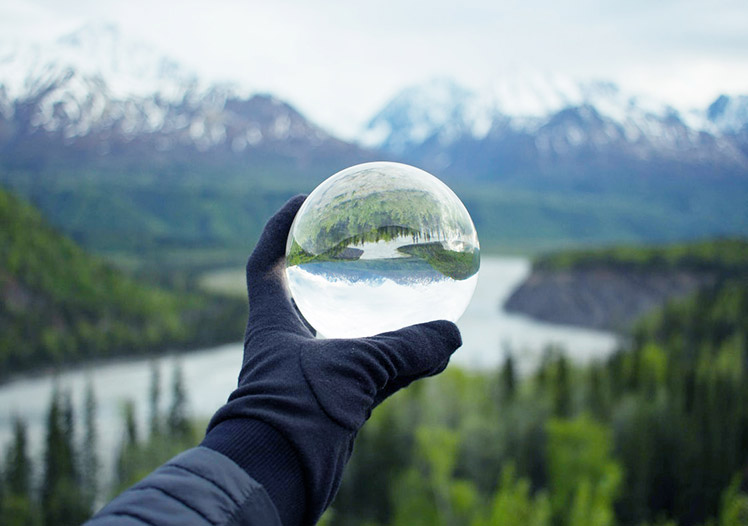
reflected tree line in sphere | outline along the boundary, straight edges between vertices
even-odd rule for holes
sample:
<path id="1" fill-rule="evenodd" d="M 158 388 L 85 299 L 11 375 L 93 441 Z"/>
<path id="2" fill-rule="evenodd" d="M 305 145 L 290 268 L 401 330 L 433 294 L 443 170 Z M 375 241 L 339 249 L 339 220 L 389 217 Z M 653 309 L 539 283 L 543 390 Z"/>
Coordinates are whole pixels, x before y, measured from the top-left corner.
<path id="1" fill-rule="evenodd" d="M 465 250 L 450 250 L 444 246 L 451 241 L 441 230 L 425 231 L 399 226 L 385 226 L 351 236 L 339 242 L 321 254 L 314 254 L 307 251 L 294 239 L 287 255 L 287 265 L 291 266 L 336 261 L 358 261 L 365 251 L 355 247 L 363 247 L 368 243 L 375 243 L 400 239 L 404 242 L 409 239 L 413 242 L 396 248 L 401 257 L 419 258 L 441 274 L 457 280 L 463 280 L 475 274 L 479 270 L 480 252 L 477 246 L 465 245 Z M 369 261 L 368 266 L 374 265 Z"/>
<path id="2" fill-rule="evenodd" d="M 338 196 L 344 199 L 321 205 L 309 210 L 299 218 L 293 232 L 298 242 L 314 254 L 322 254 L 345 241 L 351 244 L 362 244 L 366 242 L 388 241 L 401 236 L 413 236 L 413 243 L 461 239 L 472 235 L 473 229 L 466 211 L 447 208 L 425 192 L 414 190 L 379 191 L 364 197 Z"/>

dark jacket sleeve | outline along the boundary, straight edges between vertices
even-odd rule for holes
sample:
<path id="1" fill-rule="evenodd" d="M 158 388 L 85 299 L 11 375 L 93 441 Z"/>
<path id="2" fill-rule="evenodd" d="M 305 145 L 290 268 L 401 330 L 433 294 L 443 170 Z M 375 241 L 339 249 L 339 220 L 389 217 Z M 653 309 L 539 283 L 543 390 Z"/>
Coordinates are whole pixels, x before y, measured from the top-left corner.
<path id="1" fill-rule="evenodd" d="M 117 525 L 130 526 L 193 525 L 198 526 L 217 525 L 281 526 L 277 510 L 263 487 L 234 462 L 222 454 L 205 447 L 197 447 L 184 452 L 162 466 L 113 500 L 87 522 L 86 526 L 102 526 Z"/>

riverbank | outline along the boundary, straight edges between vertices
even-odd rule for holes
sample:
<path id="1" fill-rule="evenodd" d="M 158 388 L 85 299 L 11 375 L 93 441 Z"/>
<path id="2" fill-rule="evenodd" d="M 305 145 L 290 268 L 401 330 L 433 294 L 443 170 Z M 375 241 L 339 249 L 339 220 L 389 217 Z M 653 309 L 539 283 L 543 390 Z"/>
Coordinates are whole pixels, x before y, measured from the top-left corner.
<path id="1" fill-rule="evenodd" d="M 511 295 L 504 306 L 507 311 L 526 315 L 546 322 L 623 333 L 639 318 L 652 312 L 670 300 L 683 298 L 714 282 L 714 275 L 691 272 L 650 272 L 615 269 L 602 267 L 577 270 L 534 270 L 526 280 Z"/>
<path id="2" fill-rule="evenodd" d="M 725 239 L 652 247 L 622 247 L 607 249 L 559 252 L 537 259 L 528 277 L 507 299 L 503 306 L 508 312 L 520 313 L 542 321 L 614 332 L 624 334 L 635 321 L 663 306 L 667 301 L 681 299 L 730 279 L 743 278 L 748 274 L 748 241 L 737 239 Z"/>

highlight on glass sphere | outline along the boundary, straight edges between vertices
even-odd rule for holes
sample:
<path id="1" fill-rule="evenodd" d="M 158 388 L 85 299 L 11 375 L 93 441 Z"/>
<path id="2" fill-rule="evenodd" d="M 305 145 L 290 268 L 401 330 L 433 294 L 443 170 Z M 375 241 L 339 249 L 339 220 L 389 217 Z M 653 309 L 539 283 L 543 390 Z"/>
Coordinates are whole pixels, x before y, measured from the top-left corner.
<path id="1" fill-rule="evenodd" d="M 479 244 L 474 225 L 464 205 L 449 187 L 431 174 L 412 166 L 391 162 L 372 162 L 358 165 L 342 170 L 321 183 L 307 198 L 296 215 L 289 234 L 286 253 L 286 272 L 291 293 L 301 313 L 320 335 L 329 338 L 368 336 L 418 323 L 442 319 L 457 321 L 470 303 L 477 281 L 480 262 Z"/>

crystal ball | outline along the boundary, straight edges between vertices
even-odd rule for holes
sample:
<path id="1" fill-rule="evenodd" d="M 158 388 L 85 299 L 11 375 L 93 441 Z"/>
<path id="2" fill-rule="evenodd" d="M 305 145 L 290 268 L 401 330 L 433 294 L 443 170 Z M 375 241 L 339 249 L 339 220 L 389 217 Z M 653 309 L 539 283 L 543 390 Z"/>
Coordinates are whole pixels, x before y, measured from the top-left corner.
<path id="1" fill-rule="evenodd" d="M 464 205 L 451 189 L 431 174 L 412 166 L 391 162 L 371 162 L 350 167 L 331 176 L 314 189 L 300 208 L 290 229 L 286 252 L 286 273 L 290 290 L 300 312 L 321 336 L 331 338 L 368 336 L 418 323 L 441 319 L 456 321 L 467 308 L 477 283 L 480 260 L 479 243 L 474 225 Z"/>

